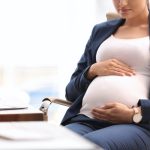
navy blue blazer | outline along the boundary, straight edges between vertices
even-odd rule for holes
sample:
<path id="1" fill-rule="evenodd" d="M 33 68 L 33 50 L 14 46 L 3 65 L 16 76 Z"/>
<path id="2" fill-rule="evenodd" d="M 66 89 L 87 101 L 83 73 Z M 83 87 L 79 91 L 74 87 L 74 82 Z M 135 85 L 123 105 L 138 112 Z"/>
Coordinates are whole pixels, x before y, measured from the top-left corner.
<path id="1" fill-rule="evenodd" d="M 61 123 L 63 125 L 67 125 L 70 120 L 70 119 L 78 114 L 82 105 L 82 99 L 89 85 L 92 81 L 93 80 L 89 80 L 86 78 L 86 74 L 89 68 L 92 64 L 96 62 L 96 53 L 99 47 L 105 39 L 106 39 L 111 35 L 114 33 L 115 33 L 119 26 L 121 26 L 124 22 L 126 20 L 122 19 L 117 19 L 119 20 L 113 20 L 109 21 L 99 24 L 95 25 L 92 31 L 90 38 L 87 43 L 86 46 L 85 50 L 80 60 L 77 65 L 77 67 L 74 73 L 72 74 L 71 79 L 67 86 L 66 87 L 66 99 L 72 102 L 73 102 L 72 106 L 68 109 Z M 140 105 L 142 109 L 143 118 L 141 124 L 138 124 L 145 126 L 150 129 L 150 100 L 147 100 L 139 99 L 139 101 L 137 105 Z"/>

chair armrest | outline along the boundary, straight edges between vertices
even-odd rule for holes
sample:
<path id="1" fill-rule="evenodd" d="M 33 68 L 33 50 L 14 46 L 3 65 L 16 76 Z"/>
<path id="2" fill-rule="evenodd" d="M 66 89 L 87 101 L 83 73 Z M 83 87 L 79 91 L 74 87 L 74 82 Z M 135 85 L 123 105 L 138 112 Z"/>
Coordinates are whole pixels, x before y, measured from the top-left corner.
<path id="1" fill-rule="evenodd" d="M 61 104 L 59 105 L 61 105 L 69 107 L 71 106 L 72 102 L 70 102 L 70 101 L 58 98 L 53 98 L 49 97 L 51 98 L 45 98 L 48 99 L 52 102 L 51 103 Z M 44 98 L 44 100 L 45 100 L 45 99 Z"/>
<path id="2" fill-rule="evenodd" d="M 48 109 L 50 105 L 50 104 L 54 103 L 65 106 L 70 107 L 72 103 L 73 102 L 71 102 L 67 100 L 56 98 L 50 97 L 46 97 L 48 98 L 44 98 L 42 101 L 42 103 L 39 109 L 46 115 L 48 114 Z"/>

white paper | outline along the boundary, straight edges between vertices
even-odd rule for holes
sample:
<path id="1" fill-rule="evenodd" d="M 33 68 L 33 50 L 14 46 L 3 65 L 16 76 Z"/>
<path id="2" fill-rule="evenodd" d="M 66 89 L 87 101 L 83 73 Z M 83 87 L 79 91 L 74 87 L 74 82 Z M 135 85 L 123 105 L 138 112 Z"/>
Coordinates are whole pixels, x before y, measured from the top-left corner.
<path id="1" fill-rule="evenodd" d="M 0 110 L 11 109 L 26 108 L 28 107 L 30 99 L 29 95 L 24 91 L 21 90 L 14 87 L 3 87 L 1 88 L 0 89 Z"/>
<path id="2" fill-rule="evenodd" d="M 11 123 L 1 123 L 0 126 L 0 138 L 1 136 L 0 145 L 0 149 L 13 149 L 17 150 L 26 149 L 47 149 L 52 150 L 56 149 L 63 150 L 69 150 L 73 149 L 75 150 L 79 149 L 86 150 L 101 150 L 103 149 L 99 148 L 94 144 L 88 141 L 82 137 L 65 128 L 61 126 L 57 126 L 47 122 L 13 122 Z"/>

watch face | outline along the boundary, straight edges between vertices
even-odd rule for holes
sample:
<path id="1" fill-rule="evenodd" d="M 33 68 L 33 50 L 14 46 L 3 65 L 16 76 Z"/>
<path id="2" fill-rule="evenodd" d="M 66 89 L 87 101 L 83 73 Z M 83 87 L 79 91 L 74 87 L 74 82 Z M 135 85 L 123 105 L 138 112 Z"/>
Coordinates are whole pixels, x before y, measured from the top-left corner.
<path id="1" fill-rule="evenodd" d="M 142 115 L 138 113 L 139 114 L 135 114 L 133 117 L 133 121 L 136 123 L 139 123 L 142 119 Z"/>

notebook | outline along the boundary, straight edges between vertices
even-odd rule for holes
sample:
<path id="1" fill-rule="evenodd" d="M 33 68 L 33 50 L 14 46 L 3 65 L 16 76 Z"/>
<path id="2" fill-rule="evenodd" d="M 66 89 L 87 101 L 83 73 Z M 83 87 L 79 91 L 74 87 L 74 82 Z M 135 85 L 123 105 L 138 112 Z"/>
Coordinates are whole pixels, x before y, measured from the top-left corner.
<path id="1" fill-rule="evenodd" d="M 22 109 L 28 108 L 30 99 L 29 95 L 24 91 L 16 88 L 14 87 L 1 87 L 0 90 L 0 110 L 7 110 Z"/>

